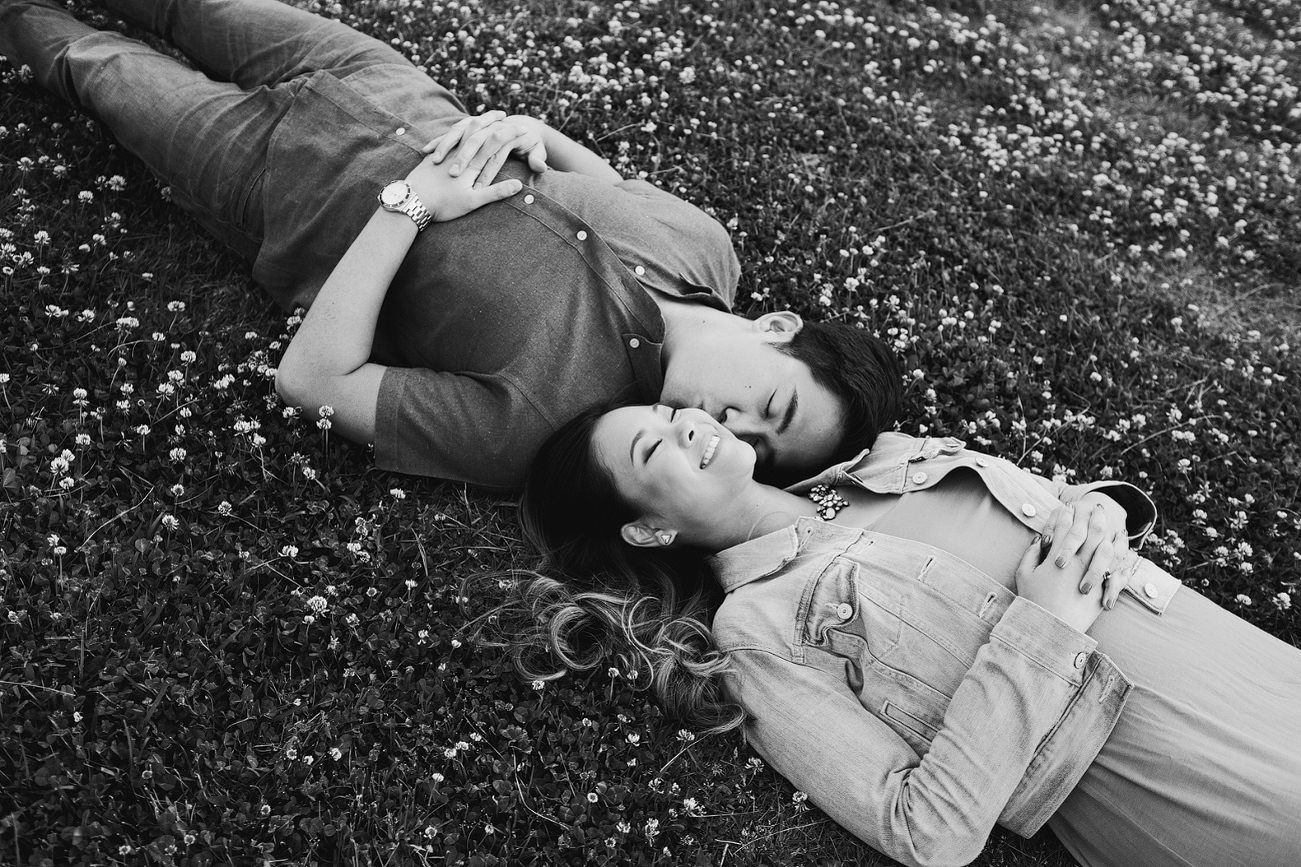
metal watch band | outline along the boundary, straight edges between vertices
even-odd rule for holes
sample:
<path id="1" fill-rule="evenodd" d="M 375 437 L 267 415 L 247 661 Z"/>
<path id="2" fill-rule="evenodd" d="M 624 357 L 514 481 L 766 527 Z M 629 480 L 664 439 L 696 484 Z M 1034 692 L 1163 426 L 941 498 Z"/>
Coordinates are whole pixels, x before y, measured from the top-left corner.
<path id="1" fill-rule="evenodd" d="M 401 208 L 401 212 L 407 215 L 416 223 L 418 231 L 423 231 L 432 220 L 432 214 L 415 195 L 413 192 L 408 202 Z"/>

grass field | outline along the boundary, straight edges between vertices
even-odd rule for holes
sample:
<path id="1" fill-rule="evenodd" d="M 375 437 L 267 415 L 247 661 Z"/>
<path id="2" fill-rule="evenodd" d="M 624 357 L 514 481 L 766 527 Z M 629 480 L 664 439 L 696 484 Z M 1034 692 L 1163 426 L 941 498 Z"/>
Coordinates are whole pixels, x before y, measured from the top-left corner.
<path id="1" fill-rule="evenodd" d="M 697 738 L 668 721 L 616 671 L 542 684 L 520 683 L 500 656 L 459 636 L 467 614 L 493 600 L 458 600 L 465 575 L 530 564 L 509 499 L 371 469 L 368 453 L 285 411 L 273 394 L 273 370 L 292 325 L 251 283 L 245 266 L 205 238 L 106 131 L 0 66 L 0 864 L 550 865 L 555 864 L 888 864 L 838 829 L 733 738 Z M 710 211 L 732 230 L 743 265 L 740 312 L 780 309 L 863 324 L 890 336 L 912 375 L 906 431 L 951 434 L 1048 475 L 1128 479 L 1152 491 L 1163 517 L 1145 553 L 1221 604 L 1293 644 L 1300 642 L 1301 434 L 1301 210 L 1298 163 L 1301 8 L 1294 0 L 1038 3 L 978 0 L 871 2 L 428 2 L 400 0 L 319 8 L 391 43 L 478 108 L 532 113 Z M 1070 860 L 1047 832 L 1028 842 L 998 831 L 977 864 L 1064 867 Z M 88 5 L 77 12 L 100 24 L 111 20 Z"/>

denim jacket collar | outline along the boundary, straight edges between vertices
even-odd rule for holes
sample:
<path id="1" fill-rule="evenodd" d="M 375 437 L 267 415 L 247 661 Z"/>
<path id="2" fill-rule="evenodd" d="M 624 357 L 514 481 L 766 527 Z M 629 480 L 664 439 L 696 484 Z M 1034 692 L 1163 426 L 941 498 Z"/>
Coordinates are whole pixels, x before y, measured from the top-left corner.
<path id="1" fill-rule="evenodd" d="M 729 593 L 746 584 L 775 573 L 796 558 L 799 548 L 799 522 L 784 528 L 726 549 L 710 557 L 708 563 L 725 593 Z M 800 521 L 809 520 L 801 517 Z"/>

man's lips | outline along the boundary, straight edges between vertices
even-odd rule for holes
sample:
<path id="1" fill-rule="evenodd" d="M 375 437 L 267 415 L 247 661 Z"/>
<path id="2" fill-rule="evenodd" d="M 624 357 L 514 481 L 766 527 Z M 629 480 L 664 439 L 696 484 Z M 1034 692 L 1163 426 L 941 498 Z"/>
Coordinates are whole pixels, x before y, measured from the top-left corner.
<path id="1" fill-rule="evenodd" d="M 700 469 L 705 469 L 711 462 L 715 454 L 721 439 L 717 434 L 711 436 L 704 450 L 700 464 Z"/>

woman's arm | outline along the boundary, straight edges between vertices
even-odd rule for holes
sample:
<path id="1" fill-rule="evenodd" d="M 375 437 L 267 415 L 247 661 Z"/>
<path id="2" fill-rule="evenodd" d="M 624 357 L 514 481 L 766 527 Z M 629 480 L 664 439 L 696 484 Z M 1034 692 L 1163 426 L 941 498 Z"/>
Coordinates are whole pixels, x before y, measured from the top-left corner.
<path id="1" fill-rule="evenodd" d="M 374 442 L 376 407 L 384 366 L 369 361 L 380 310 L 389 287 L 418 232 L 416 223 L 407 215 L 378 208 L 326 280 L 281 360 L 276 377 L 277 392 L 287 404 L 298 406 L 314 418 L 324 406 L 333 408 L 332 428 L 349 439 L 364 443 Z M 521 186 L 515 179 L 477 189 L 470 178 L 456 178 L 426 158 L 405 178 L 435 221 L 446 221 L 514 194 Z"/>
<path id="2" fill-rule="evenodd" d="M 1081 696 L 1086 683 L 1076 660 L 1091 655 L 1097 643 L 1024 598 L 1014 598 L 954 693 L 939 730 L 931 733 L 929 748 L 922 757 L 881 717 L 893 712 L 879 697 L 859 697 L 841 677 L 760 649 L 729 650 L 733 674 L 728 675 L 729 692 L 748 710 L 748 740 L 771 765 L 831 818 L 870 845 L 902 863 L 929 867 L 965 865 L 976 858 L 1043 745 L 1072 706 L 1079 702 L 1087 713 L 1097 713 L 1098 696 Z M 1068 749 L 1070 745 L 1057 743 L 1047 749 Z"/>

